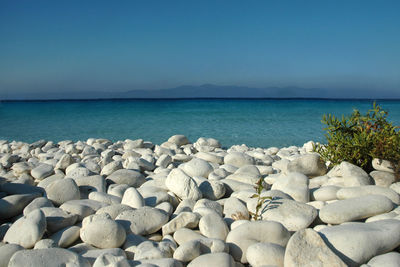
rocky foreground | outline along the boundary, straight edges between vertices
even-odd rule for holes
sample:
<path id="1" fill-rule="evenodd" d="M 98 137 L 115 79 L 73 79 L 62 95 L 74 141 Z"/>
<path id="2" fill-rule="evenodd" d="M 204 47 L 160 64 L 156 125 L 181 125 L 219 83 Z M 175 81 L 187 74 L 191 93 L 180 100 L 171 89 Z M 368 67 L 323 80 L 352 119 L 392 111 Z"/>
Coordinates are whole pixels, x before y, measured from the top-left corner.
<path id="1" fill-rule="evenodd" d="M 0 141 L 0 266 L 201 266 L 348 266 L 400 266 L 400 207 L 400 185 L 387 161 L 374 160 L 373 165 L 376 170 L 368 174 L 358 167 L 346 162 L 329 170 L 319 156 L 312 152 L 313 142 L 308 142 L 302 147 L 274 148 L 249 148 L 244 145 L 223 149 L 217 139 L 200 138 L 192 145 L 185 136 L 177 135 L 160 145 L 134 140 L 113 142 L 103 139 L 90 139 L 85 142 L 62 141 L 58 143 L 39 141 L 32 144 Z M 261 177 L 264 189 L 259 197 L 271 197 L 264 201 L 258 213 L 258 220 L 254 219 L 259 198 L 254 187 Z"/>

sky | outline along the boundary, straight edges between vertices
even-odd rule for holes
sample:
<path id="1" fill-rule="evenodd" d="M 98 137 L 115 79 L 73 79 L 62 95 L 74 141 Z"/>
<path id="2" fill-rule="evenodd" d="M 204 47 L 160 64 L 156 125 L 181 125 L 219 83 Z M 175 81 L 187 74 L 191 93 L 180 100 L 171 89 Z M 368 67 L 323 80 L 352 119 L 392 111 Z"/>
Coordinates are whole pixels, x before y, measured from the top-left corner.
<path id="1" fill-rule="evenodd" d="M 306 88 L 350 89 L 359 90 L 366 89 L 400 91 L 400 1 L 396 0 L 363 0 L 241 1 L 148 0 L 144 1 L 58 0 L 0 0 L 0 94 L 10 92 L 25 93 L 62 91 L 78 93 L 82 91 L 121 91 L 139 89 L 157 89 L 188 85 L 214 84 L 257 87 L 261 88 L 273 86 L 294 86 Z"/>

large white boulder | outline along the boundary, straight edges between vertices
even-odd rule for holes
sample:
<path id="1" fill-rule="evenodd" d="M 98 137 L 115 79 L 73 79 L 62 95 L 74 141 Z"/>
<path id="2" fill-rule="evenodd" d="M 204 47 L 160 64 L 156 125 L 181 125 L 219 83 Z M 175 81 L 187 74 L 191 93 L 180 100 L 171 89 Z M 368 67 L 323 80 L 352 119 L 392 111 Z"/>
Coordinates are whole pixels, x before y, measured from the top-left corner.
<path id="1" fill-rule="evenodd" d="M 392 251 L 394 249 L 400 245 L 400 220 L 389 219 L 368 223 L 351 223 L 324 228 L 318 232 L 327 244 L 333 251 L 337 255 L 349 266 L 358 266 L 369 261 L 372 257 Z"/>

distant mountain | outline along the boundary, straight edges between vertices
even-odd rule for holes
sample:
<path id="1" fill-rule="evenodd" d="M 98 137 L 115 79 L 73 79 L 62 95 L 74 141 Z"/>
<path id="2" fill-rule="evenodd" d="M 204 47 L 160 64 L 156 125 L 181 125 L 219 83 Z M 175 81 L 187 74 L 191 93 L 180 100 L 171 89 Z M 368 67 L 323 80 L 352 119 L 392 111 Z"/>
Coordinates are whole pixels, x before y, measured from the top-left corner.
<path id="1" fill-rule="evenodd" d="M 397 92 L 381 90 L 363 90 L 341 89 L 327 89 L 288 87 L 279 87 L 255 88 L 240 86 L 221 86 L 210 84 L 205 84 L 197 86 L 186 85 L 168 89 L 148 90 L 133 90 L 122 92 L 111 91 L 109 92 L 92 92 L 88 91 L 72 92 L 58 92 L 44 93 L 33 92 L 26 94 L 9 92 L 6 94 L 0 94 L 0 100 L 43 100 L 66 99 L 104 99 L 127 98 L 148 99 L 159 98 L 157 99 L 186 98 L 333 98 L 342 99 L 346 98 L 359 99 L 400 99 L 400 94 L 399 89 Z"/>

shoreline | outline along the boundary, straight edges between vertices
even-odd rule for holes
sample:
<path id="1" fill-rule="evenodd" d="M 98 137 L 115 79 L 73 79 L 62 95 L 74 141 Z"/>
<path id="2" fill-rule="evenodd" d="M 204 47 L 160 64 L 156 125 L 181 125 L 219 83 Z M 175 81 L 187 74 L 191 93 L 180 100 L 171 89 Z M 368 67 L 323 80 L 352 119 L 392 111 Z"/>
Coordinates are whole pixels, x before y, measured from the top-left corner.
<path id="1" fill-rule="evenodd" d="M 154 144 L 141 139 L 118 141 L 90 138 L 85 141 L 66 141 L 54 142 L 42 140 L 30 144 L 21 142 L 0 140 L 0 258 L 11 266 L 23 266 L 28 258 L 33 265 L 43 262 L 49 265 L 73 263 L 77 266 L 105 266 L 106 262 L 117 262 L 123 266 L 135 266 L 146 263 L 158 266 L 199 266 L 212 263 L 221 266 L 267 265 L 284 266 L 304 266 L 314 262 L 328 266 L 354 266 L 364 264 L 384 264 L 400 262 L 400 254 L 396 251 L 400 246 L 400 183 L 385 161 L 373 161 L 375 171 L 368 173 L 356 166 L 346 162 L 330 169 L 312 149 L 314 144 L 311 140 L 302 146 L 255 148 L 239 145 L 223 148 L 217 139 L 201 137 L 192 144 L 184 135 L 174 135 L 161 144 Z"/>

